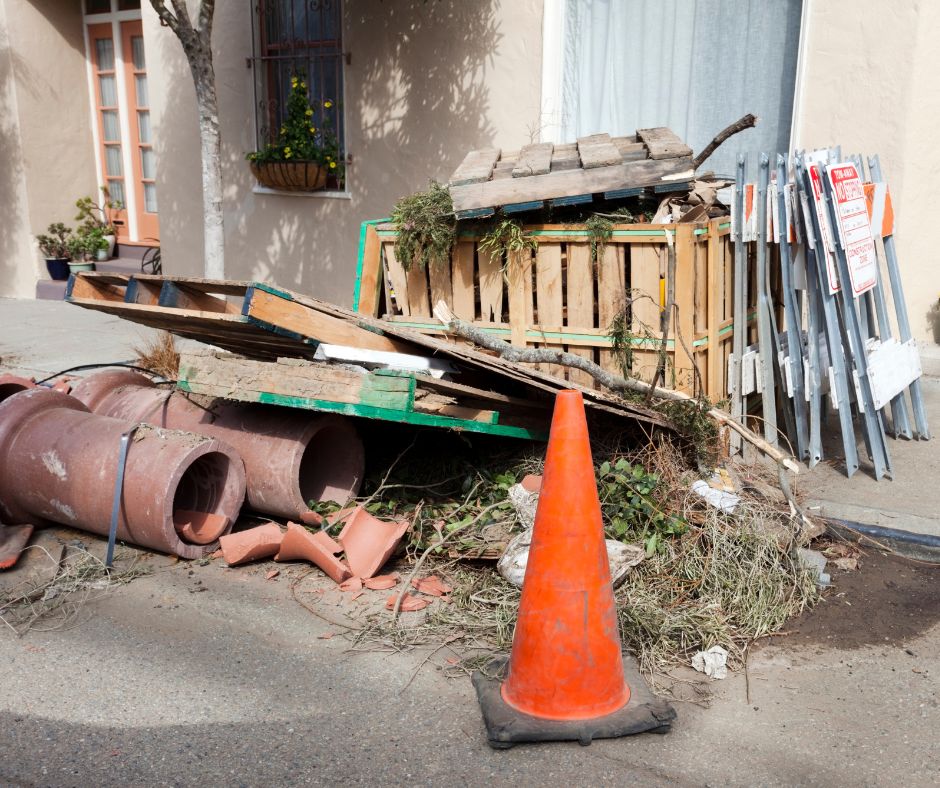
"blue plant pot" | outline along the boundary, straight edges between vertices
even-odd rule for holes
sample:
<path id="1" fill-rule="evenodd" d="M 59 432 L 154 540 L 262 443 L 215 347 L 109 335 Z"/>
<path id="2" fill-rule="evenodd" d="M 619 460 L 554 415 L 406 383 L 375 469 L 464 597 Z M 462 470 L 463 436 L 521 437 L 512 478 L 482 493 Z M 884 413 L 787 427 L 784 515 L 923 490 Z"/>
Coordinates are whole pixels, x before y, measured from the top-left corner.
<path id="1" fill-rule="evenodd" d="M 68 258 L 47 258 L 45 261 L 48 273 L 52 280 L 57 281 L 63 281 L 68 279 L 70 271 Z"/>

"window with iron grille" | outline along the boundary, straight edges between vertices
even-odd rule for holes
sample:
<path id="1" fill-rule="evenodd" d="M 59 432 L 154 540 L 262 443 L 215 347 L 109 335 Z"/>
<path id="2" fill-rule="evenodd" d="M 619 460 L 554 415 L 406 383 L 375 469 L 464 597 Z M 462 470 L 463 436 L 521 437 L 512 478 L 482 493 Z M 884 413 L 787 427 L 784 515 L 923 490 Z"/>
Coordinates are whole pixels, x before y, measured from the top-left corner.
<path id="1" fill-rule="evenodd" d="M 252 60 L 254 75 L 255 106 L 258 150 L 275 141 L 287 115 L 287 100 L 291 90 L 291 78 L 297 76 L 307 84 L 316 128 L 334 130 L 342 159 L 346 156 L 343 109 L 343 70 L 345 59 L 342 44 L 342 0 L 256 0 L 253 5 L 254 53 Z M 343 188 L 343 182 L 334 177 L 328 186 Z"/>

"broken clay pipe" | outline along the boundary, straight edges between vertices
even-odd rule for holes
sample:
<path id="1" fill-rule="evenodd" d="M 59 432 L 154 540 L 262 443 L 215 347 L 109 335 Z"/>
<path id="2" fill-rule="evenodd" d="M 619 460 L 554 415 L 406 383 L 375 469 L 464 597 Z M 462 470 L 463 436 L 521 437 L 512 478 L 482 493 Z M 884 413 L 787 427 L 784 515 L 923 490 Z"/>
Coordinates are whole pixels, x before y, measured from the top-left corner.
<path id="1" fill-rule="evenodd" d="M 0 403 L 0 515 L 5 521 L 41 525 L 57 523 L 107 536 L 112 512 L 121 436 L 134 425 L 125 421 L 92 414 L 81 402 L 69 396 L 42 387 L 19 392 Z M 116 539 L 186 558 L 198 558 L 214 550 L 214 544 L 194 544 L 179 534 L 174 522 L 174 510 L 188 510 L 220 515 L 231 523 L 237 517 L 245 495 L 244 467 L 234 450 L 223 442 L 187 433 L 141 425 L 128 446 Z"/>
<path id="2" fill-rule="evenodd" d="M 233 566 L 272 557 L 279 551 L 283 536 L 283 532 L 278 524 L 271 522 L 259 526 L 235 533 L 224 535 L 219 540 L 223 558 L 229 566 Z"/>
<path id="3" fill-rule="evenodd" d="M 373 577 L 392 555 L 410 525 L 409 521 L 389 522 L 379 520 L 371 515 L 360 505 L 351 510 L 344 510 L 333 517 L 335 521 L 344 520 L 344 526 L 338 538 L 353 574 L 364 579 Z"/>
<path id="4" fill-rule="evenodd" d="M 336 553 L 341 552 L 342 548 L 324 532 L 311 533 L 301 525 L 294 523 L 288 523 L 287 530 L 277 554 L 273 560 L 280 562 L 302 559 L 315 564 L 337 583 L 341 583 L 353 575 L 348 566 L 336 557 Z"/>
<path id="5" fill-rule="evenodd" d="M 172 429 L 180 429 L 220 439 L 234 447 L 244 461 L 247 483 L 247 503 L 257 512 L 294 519 L 306 511 L 311 500 L 335 501 L 342 504 L 358 493 L 364 470 L 364 449 L 355 428 L 349 420 L 337 415 L 314 415 L 286 408 L 213 400 L 205 408 L 198 405 L 181 392 L 159 388 L 147 377 L 129 370 L 108 370 L 89 375 L 74 386 L 71 394 L 95 413 Z"/>

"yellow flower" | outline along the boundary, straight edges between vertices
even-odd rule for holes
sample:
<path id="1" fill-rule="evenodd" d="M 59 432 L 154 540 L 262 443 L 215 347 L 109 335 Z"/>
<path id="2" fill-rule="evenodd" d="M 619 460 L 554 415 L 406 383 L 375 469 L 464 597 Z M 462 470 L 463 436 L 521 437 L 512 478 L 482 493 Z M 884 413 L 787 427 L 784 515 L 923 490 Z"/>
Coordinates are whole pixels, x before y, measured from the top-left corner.
<path id="1" fill-rule="evenodd" d="M 329 164 L 330 169 L 333 169 L 337 166 L 335 161 L 330 161 Z"/>
<path id="2" fill-rule="evenodd" d="M 283 125 L 280 129 L 280 134 L 282 135 L 286 133 L 286 127 L 284 126 Z"/>
<path id="3" fill-rule="evenodd" d="M 295 76 L 291 78 L 291 83 L 292 87 L 296 88 L 298 84 L 298 80 Z"/>
<path id="4" fill-rule="evenodd" d="M 312 126 L 309 129 L 310 133 L 313 134 L 316 132 L 316 128 Z"/>
<path id="5" fill-rule="evenodd" d="M 292 150 L 290 146 L 286 146 L 284 149 L 284 154 L 286 158 L 290 158 L 292 155 Z"/>
<path id="6" fill-rule="evenodd" d="M 312 116 L 313 112 L 313 111 L 311 108 L 307 108 L 305 112 L 305 115 L 308 117 Z"/>
<path id="7" fill-rule="evenodd" d="M 303 89 L 306 89 L 307 85 L 306 82 L 301 82 L 300 84 Z"/>
<path id="8" fill-rule="evenodd" d="M 324 107 L 328 109 L 332 107 L 333 104 L 331 100 L 326 100 L 324 103 Z"/>

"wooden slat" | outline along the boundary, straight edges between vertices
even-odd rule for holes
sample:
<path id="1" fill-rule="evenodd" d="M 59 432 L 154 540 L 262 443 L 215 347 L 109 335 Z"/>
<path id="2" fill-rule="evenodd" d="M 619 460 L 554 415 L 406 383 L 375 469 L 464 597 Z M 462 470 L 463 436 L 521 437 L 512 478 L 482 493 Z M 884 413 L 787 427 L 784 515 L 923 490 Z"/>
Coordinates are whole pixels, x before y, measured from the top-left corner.
<path id="1" fill-rule="evenodd" d="M 621 164 L 623 161 L 618 149 L 612 142 L 609 134 L 604 133 L 579 138 L 577 144 L 582 168 L 585 170 Z"/>
<path id="2" fill-rule="evenodd" d="M 509 317 L 512 344 L 521 347 L 526 346 L 526 331 L 533 321 L 533 295 L 531 271 L 532 265 L 532 251 L 527 249 L 516 252 L 508 252 L 507 274 Z"/>
<path id="3" fill-rule="evenodd" d="M 472 322 L 475 318 L 474 277 L 474 243 L 470 241 L 461 241 L 456 244 L 452 260 L 452 283 L 453 299 L 450 305 L 457 317 Z"/>
<path id="4" fill-rule="evenodd" d="M 118 283 L 113 283 L 90 277 L 80 275 L 74 277 L 67 287 L 67 297 L 71 299 L 86 299 L 95 301 L 116 302 L 123 302 L 125 297 L 125 287 L 127 279 Z"/>
<path id="5" fill-rule="evenodd" d="M 498 322 L 502 320 L 503 306 L 503 282 L 502 259 L 499 255 L 493 255 L 486 252 L 479 252 L 479 279 L 481 312 L 480 320 Z"/>
<path id="6" fill-rule="evenodd" d="M 648 129 L 637 129 L 637 136 L 648 148 L 650 159 L 657 160 L 689 156 L 691 155 L 691 150 L 676 134 L 666 127 L 657 127 Z"/>
<path id="7" fill-rule="evenodd" d="M 536 253 L 536 289 L 538 324 L 542 327 L 560 327 L 563 323 L 562 260 L 562 246 L 557 243 L 543 243 L 538 246 Z M 550 364 L 545 368 L 548 373 L 565 380 L 565 367 L 557 364 Z"/>
<path id="8" fill-rule="evenodd" d="M 409 313 L 414 316 L 426 317 L 431 315 L 429 298 L 428 271 L 414 260 L 406 272 L 408 292 L 408 299 Z"/>
<path id="9" fill-rule="evenodd" d="M 160 306 L 168 308 L 232 314 L 241 314 L 242 310 L 241 305 L 235 305 L 222 298 L 202 292 L 198 289 L 171 281 L 164 281 L 160 294 L 158 302 Z"/>
<path id="10" fill-rule="evenodd" d="M 586 170 L 579 169 L 522 178 L 505 179 L 454 187 L 450 189 L 455 211 L 460 212 L 474 209 L 586 194 L 597 193 L 626 188 L 652 186 L 673 180 L 690 177 L 692 173 L 690 156 L 660 161 L 644 160 Z"/>
<path id="11" fill-rule="evenodd" d="M 637 141 L 635 137 L 614 137 L 610 140 L 615 146 L 620 154 L 623 161 L 630 161 L 641 160 L 647 158 L 648 152 L 647 148 L 645 144 Z"/>
<path id="12" fill-rule="evenodd" d="M 431 306 L 442 300 L 452 307 L 453 299 L 453 292 L 451 274 L 451 262 L 449 259 L 440 263 L 434 261 L 430 266 L 428 273 L 431 297 Z"/>
<path id="13" fill-rule="evenodd" d="M 624 307 L 625 291 L 625 257 L 623 247 L 611 244 L 604 247 L 602 258 L 598 262 L 598 328 L 607 333 L 612 322 Z M 606 370 L 620 374 L 622 370 L 613 350 L 599 350 L 599 365 Z"/>
<path id="14" fill-rule="evenodd" d="M 294 300 L 290 300 L 259 289 L 254 289 L 247 298 L 247 316 L 267 324 L 323 343 L 348 345 L 365 349 L 408 352 L 410 348 L 404 343 L 361 328 L 354 323 L 320 312 Z"/>
<path id="15" fill-rule="evenodd" d="M 707 326 L 709 342 L 707 352 L 706 394 L 711 399 L 725 399 L 725 392 L 721 391 L 721 369 L 722 355 L 718 340 L 718 333 L 723 311 L 723 278 L 721 274 L 722 251 L 717 229 L 720 221 L 716 219 L 709 222 L 709 234 L 707 244 L 707 275 L 708 283 Z"/>
<path id="16" fill-rule="evenodd" d="M 382 278 L 381 261 L 381 243 L 377 231 L 373 225 L 366 226 L 359 285 L 359 301 L 357 307 L 357 311 L 373 316 L 378 316 L 380 284 Z"/>
<path id="17" fill-rule="evenodd" d="M 449 183 L 455 186 L 483 182 L 489 179 L 500 154 L 500 150 L 496 148 L 488 148 L 469 152 L 457 169 L 451 176 Z"/>
<path id="18" fill-rule="evenodd" d="M 673 321 L 674 335 L 677 331 L 674 357 L 675 361 L 676 389 L 692 394 L 694 385 L 693 358 L 689 355 L 694 337 L 694 266 L 695 226 L 690 224 L 678 224 L 676 228 L 676 266 L 675 301 L 677 308 Z"/>
<path id="19" fill-rule="evenodd" d="M 551 159 L 551 173 L 567 170 L 580 169 L 581 163 L 576 147 L 575 150 L 558 153 L 557 148 Z"/>
<path id="20" fill-rule="evenodd" d="M 389 293 L 387 288 L 387 299 L 386 308 L 389 314 L 394 314 L 391 297 L 395 305 L 402 315 L 410 315 L 408 291 L 408 278 L 395 252 L 394 243 L 385 243 L 383 247 L 386 263 L 388 284 L 391 288 L 393 295 Z"/>
<path id="21" fill-rule="evenodd" d="M 568 243 L 567 248 L 567 315 L 566 324 L 573 332 L 594 327 L 594 269 L 592 261 L 590 245 L 586 243 Z M 569 381 L 587 386 L 593 386 L 594 382 L 592 377 L 582 370 L 568 369 Z M 593 351 L 589 348 L 569 345 L 568 352 L 593 361 Z"/>
<path id="22" fill-rule="evenodd" d="M 430 389 L 446 393 L 465 402 L 484 402 L 497 404 L 501 407 L 493 409 L 505 410 L 507 409 L 533 411 L 544 411 L 551 407 L 551 401 L 531 400 L 477 388 L 441 378 L 435 378 L 427 376 L 422 376 L 416 379 L 419 389 L 423 388 Z"/>
<path id="23" fill-rule="evenodd" d="M 514 178 L 542 175 L 550 172 L 554 145 L 549 142 L 526 145 L 521 149 L 520 156 L 512 172 Z"/>
<path id="24" fill-rule="evenodd" d="M 149 305 L 158 305 L 162 289 L 162 285 L 149 281 L 132 278 L 127 285 L 124 299 L 126 303 L 133 303 Z"/>
<path id="25" fill-rule="evenodd" d="M 631 332 L 636 336 L 655 335 L 659 334 L 661 315 L 660 297 L 661 245 L 641 244 L 630 246 L 630 285 L 632 292 L 632 317 Z M 659 358 L 657 351 L 637 349 L 633 353 L 633 376 L 650 383 L 656 370 Z"/>

